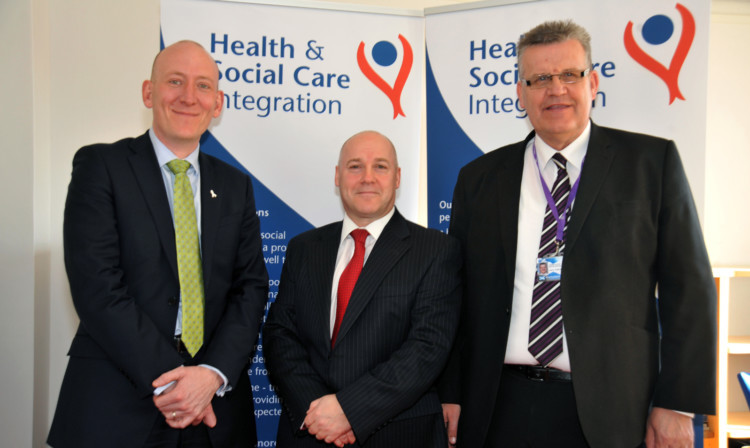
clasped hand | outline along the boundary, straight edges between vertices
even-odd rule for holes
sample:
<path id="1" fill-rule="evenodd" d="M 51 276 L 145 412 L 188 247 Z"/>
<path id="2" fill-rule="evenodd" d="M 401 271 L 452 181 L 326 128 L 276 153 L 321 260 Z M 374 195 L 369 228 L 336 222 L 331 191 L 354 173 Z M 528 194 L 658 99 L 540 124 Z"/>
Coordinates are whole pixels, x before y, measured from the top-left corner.
<path id="1" fill-rule="evenodd" d="M 349 422 L 334 393 L 330 394 L 317 399 L 312 402 L 307 410 L 303 428 L 307 429 L 308 433 L 315 436 L 319 440 L 323 440 L 327 443 L 333 443 L 340 448 L 348 444 L 352 444 L 356 442 L 356 438 Z"/>
<path id="2" fill-rule="evenodd" d="M 151 385 L 156 388 L 175 382 L 161 394 L 153 397 L 154 403 L 165 418 L 167 423 L 171 427 L 181 429 L 191 425 L 196 425 L 203 423 L 210 427 L 215 427 L 217 420 L 211 405 L 211 401 L 214 395 L 223 382 L 216 372 L 201 366 L 182 366 L 162 374 Z"/>

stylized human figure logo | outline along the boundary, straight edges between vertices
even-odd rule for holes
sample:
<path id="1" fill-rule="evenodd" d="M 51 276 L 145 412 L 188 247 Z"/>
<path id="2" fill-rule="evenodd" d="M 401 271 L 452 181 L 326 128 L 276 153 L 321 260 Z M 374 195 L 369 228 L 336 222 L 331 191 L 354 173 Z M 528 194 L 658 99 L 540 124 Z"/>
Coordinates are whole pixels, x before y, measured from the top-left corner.
<path id="1" fill-rule="evenodd" d="M 633 21 L 628 22 L 624 35 L 624 42 L 626 50 L 634 60 L 663 80 L 669 89 L 669 105 L 676 99 L 686 100 L 679 89 L 678 80 L 680 71 L 692 44 L 695 34 L 695 20 L 689 10 L 681 4 L 677 3 L 676 7 L 682 18 L 682 32 L 668 68 L 641 49 L 633 37 Z M 653 45 L 661 45 L 671 38 L 674 30 L 674 24 L 669 17 L 662 15 L 654 15 L 643 24 L 642 36 L 646 42 Z"/>
<path id="2" fill-rule="evenodd" d="M 365 76 L 379 89 L 389 98 L 393 106 L 394 113 L 393 118 L 395 119 L 398 115 L 405 116 L 400 101 L 402 92 L 412 66 L 413 60 L 413 54 L 412 49 L 408 41 L 400 33 L 398 37 L 402 44 L 403 50 L 403 55 L 400 69 L 393 86 L 389 85 L 371 66 L 365 56 L 365 46 L 364 42 L 360 42 L 357 53 L 357 59 L 359 67 Z M 375 63 L 383 67 L 387 67 L 393 64 L 397 58 L 397 50 L 393 44 L 387 41 L 380 41 L 373 46 L 372 53 L 372 58 Z"/>

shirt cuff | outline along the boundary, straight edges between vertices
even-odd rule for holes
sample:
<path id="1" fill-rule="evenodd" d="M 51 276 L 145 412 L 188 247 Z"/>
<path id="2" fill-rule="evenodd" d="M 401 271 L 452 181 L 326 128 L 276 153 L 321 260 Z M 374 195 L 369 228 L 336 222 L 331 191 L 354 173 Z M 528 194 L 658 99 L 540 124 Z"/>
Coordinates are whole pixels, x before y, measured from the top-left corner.
<path id="1" fill-rule="evenodd" d="M 199 366 L 207 368 L 213 371 L 219 375 L 223 382 L 222 386 L 218 388 L 216 392 L 216 396 L 223 397 L 225 393 L 231 391 L 232 389 L 231 385 L 228 384 L 228 380 L 226 376 L 218 369 L 212 366 L 205 364 L 200 364 Z"/>

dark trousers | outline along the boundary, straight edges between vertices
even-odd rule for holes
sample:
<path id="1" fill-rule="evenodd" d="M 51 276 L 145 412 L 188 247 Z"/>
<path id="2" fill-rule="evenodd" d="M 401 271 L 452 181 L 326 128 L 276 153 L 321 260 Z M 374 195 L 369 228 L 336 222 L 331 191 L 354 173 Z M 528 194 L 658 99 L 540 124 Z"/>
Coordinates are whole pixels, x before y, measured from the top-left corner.
<path id="1" fill-rule="evenodd" d="M 151 432 L 144 448 L 212 448 L 208 433 L 208 428 L 203 424 L 195 426 L 189 426 L 184 429 L 179 429 L 171 428 L 166 422 L 163 416 L 159 416 Z"/>
<path id="2" fill-rule="evenodd" d="M 487 440 L 483 448 L 589 448 L 579 422 L 572 382 L 551 380 L 543 381 L 529 379 L 523 373 L 504 367 Z"/>

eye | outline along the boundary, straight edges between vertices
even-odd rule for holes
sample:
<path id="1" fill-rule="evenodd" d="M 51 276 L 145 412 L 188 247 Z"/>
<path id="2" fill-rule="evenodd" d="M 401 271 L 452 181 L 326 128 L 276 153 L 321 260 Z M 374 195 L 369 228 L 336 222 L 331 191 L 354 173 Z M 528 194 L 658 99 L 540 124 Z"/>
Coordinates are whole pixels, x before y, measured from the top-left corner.
<path id="1" fill-rule="evenodd" d="M 182 84 L 182 81 L 178 79 L 169 79 L 167 82 L 172 85 L 173 85 L 177 86 Z"/>
<path id="2" fill-rule="evenodd" d="M 536 75 L 532 80 L 532 85 L 538 86 L 547 84 L 551 81 L 552 77 L 550 74 L 539 74 L 541 75 Z"/>
<path id="3" fill-rule="evenodd" d="M 579 78 L 580 74 L 572 71 L 566 71 L 562 73 L 561 72 L 560 77 L 563 82 L 568 82 L 576 80 Z"/>
<path id="4" fill-rule="evenodd" d="M 211 90 L 212 88 L 212 87 L 209 83 L 201 82 L 203 83 L 198 83 L 198 87 L 203 90 Z"/>

